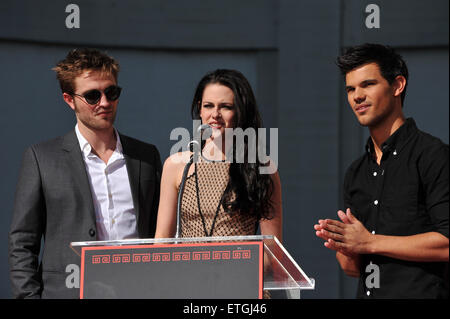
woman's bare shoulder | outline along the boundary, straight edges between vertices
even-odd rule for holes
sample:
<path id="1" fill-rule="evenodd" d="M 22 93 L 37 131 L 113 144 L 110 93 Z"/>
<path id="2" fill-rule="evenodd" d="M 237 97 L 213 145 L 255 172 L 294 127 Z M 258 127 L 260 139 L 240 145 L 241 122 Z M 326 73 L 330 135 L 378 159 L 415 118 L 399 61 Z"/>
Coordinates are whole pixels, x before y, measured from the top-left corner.
<path id="1" fill-rule="evenodd" d="M 171 155 L 166 159 L 164 164 L 164 168 L 171 169 L 176 169 L 183 168 L 189 161 L 192 153 L 188 151 L 184 151 L 186 152 L 178 152 Z"/>

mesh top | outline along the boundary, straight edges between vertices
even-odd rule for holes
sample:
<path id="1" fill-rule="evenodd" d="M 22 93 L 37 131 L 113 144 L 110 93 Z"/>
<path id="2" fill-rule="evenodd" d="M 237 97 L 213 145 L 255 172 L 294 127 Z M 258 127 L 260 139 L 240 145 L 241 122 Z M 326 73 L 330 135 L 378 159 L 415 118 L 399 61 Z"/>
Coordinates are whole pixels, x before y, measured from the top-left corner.
<path id="1" fill-rule="evenodd" d="M 181 208 L 181 237 L 202 237 L 206 236 L 201 215 L 198 208 L 197 191 L 196 183 L 198 182 L 198 197 L 200 204 L 201 212 L 204 218 L 206 230 L 208 234 L 212 231 L 212 236 L 228 236 L 255 235 L 256 233 L 258 222 L 256 217 L 234 213 L 230 214 L 225 212 L 221 204 L 213 229 L 214 218 L 218 207 L 229 180 L 229 171 L 230 163 L 222 162 L 201 162 L 193 164 L 197 166 L 192 174 L 186 179 Z"/>

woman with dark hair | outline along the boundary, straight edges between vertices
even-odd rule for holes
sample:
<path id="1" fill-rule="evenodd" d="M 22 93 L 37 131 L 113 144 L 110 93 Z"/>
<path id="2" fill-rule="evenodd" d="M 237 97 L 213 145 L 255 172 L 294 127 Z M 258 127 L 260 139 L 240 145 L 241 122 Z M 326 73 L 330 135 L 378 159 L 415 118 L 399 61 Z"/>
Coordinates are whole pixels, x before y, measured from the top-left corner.
<path id="1" fill-rule="evenodd" d="M 272 174 L 263 174 L 259 168 L 275 164 L 271 162 L 261 163 L 258 157 L 250 161 L 249 150 L 258 150 L 257 130 L 263 126 L 253 92 L 246 78 L 239 71 L 219 69 L 204 76 L 198 85 L 193 100 L 191 112 L 193 119 L 200 119 L 203 124 L 209 124 L 213 133 L 206 141 L 198 161 L 193 164 L 188 171 L 181 202 L 181 237 L 226 236 L 255 235 L 259 225 L 262 235 L 273 235 L 282 241 L 282 222 L 281 187 L 278 171 Z M 167 238 L 174 237 L 176 229 L 176 214 L 179 189 L 186 163 L 193 154 L 189 151 L 173 154 L 165 161 L 162 175 L 160 200 L 156 233 L 155 238 Z M 227 158 L 226 153 L 225 130 L 237 128 L 244 130 L 251 128 L 256 134 L 256 139 L 246 139 L 242 148 L 233 145 L 233 158 Z M 243 155 L 244 161 L 236 161 L 236 157 Z"/>

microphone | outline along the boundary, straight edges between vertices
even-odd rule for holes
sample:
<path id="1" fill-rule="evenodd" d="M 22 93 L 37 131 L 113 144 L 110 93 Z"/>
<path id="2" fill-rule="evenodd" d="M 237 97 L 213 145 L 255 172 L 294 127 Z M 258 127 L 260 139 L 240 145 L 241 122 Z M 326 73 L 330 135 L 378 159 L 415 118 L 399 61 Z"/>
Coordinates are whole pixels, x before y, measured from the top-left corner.
<path id="1" fill-rule="evenodd" d="M 202 153 L 201 152 L 203 147 L 203 141 L 210 137 L 212 134 L 212 128 L 207 124 L 201 124 L 197 129 L 193 139 L 188 144 L 190 150 L 193 154 L 188 162 L 185 166 L 183 172 L 182 178 L 179 189 L 177 200 L 177 216 L 176 231 L 175 238 L 179 238 L 181 231 L 181 213 L 182 195 L 183 197 L 185 183 L 189 169 L 193 162 L 198 159 L 198 155 Z M 200 143 L 198 138 L 198 137 L 200 137 Z"/>
<path id="2" fill-rule="evenodd" d="M 206 124 L 202 124 L 197 128 L 197 132 L 201 133 L 201 131 L 205 130 L 206 133 L 203 133 L 202 139 L 206 139 L 205 140 L 211 136 L 212 134 L 212 127 L 210 125 Z M 206 137 L 204 136 L 207 135 Z"/>
<path id="3" fill-rule="evenodd" d="M 202 149 L 204 145 L 203 141 L 209 138 L 212 134 L 212 128 L 207 124 L 203 124 L 197 127 L 196 133 L 193 138 L 188 144 L 190 152 L 197 153 Z"/>

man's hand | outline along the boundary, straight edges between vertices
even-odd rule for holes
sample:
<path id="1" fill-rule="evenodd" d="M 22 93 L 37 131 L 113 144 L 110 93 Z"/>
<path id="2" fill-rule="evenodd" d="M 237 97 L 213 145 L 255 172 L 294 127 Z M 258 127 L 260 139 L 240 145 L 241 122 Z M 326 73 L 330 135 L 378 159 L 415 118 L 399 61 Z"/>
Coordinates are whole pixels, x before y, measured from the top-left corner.
<path id="1" fill-rule="evenodd" d="M 323 220 L 319 220 L 319 224 L 313 225 L 316 231 L 316 235 L 326 241 L 324 244 L 327 248 L 337 251 L 350 257 L 359 254 L 371 253 L 370 248 L 373 241 L 374 237 L 352 213 L 349 207 L 346 212 L 338 211 L 338 215 L 342 222 L 329 219 Z"/>
<path id="2" fill-rule="evenodd" d="M 342 222 L 329 219 L 323 220 L 319 220 L 319 224 L 314 225 L 317 236 L 325 240 L 325 247 L 336 251 L 338 260 L 344 270 L 351 269 L 352 272 L 357 269 L 357 263 L 360 254 L 370 254 L 381 255 L 402 260 L 418 262 L 448 262 L 449 258 L 449 239 L 441 233 L 435 232 L 429 232 L 406 236 L 401 236 L 375 235 L 370 233 L 359 220 L 355 218 L 348 208 L 345 215 L 343 211 L 338 211 L 338 215 Z M 349 260 L 354 260 L 354 267 L 348 267 Z"/>

